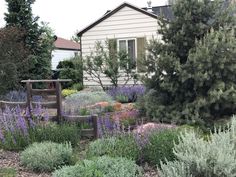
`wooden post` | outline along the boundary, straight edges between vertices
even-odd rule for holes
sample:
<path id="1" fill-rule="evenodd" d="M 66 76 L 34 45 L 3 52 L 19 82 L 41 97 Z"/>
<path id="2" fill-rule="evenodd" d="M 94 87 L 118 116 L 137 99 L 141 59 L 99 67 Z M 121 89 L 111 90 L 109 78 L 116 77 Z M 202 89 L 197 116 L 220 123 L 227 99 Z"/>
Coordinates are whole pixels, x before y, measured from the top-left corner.
<path id="1" fill-rule="evenodd" d="M 56 83 L 56 94 L 57 108 L 57 119 L 58 123 L 61 123 L 62 121 L 62 100 L 61 89 L 62 91 L 61 86 L 61 84 L 58 80 Z"/>
<path id="2" fill-rule="evenodd" d="M 32 111 L 31 108 L 31 99 L 32 95 L 31 92 L 32 88 L 32 84 L 29 79 L 29 82 L 26 83 L 27 93 L 27 104 L 26 105 L 28 109 L 30 116 Z"/>
<path id="3" fill-rule="evenodd" d="M 99 135 L 98 134 L 98 126 L 97 115 L 93 115 L 92 118 L 93 124 L 94 134 L 94 138 L 97 139 Z"/>

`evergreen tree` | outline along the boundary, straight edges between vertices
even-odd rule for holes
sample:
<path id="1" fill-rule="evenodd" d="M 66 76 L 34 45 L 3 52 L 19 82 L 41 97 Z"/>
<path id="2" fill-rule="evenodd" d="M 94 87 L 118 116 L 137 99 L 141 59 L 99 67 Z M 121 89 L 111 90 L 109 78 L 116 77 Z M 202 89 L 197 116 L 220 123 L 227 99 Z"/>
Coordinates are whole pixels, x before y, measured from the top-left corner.
<path id="1" fill-rule="evenodd" d="M 30 61 L 29 63 L 29 57 L 28 57 L 30 52 L 29 50 L 25 45 L 23 41 L 24 41 L 25 31 L 16 27 L 6 27 L 0 29 L 0 83 L 0 95 L 2 95 L 6 92 L 10 90 L 17 89 L 19 89 L 20 85 L 20 81 L 23 79 L 28 79 Z"/>
<path id="2" fill-rule="evenodd" d="M 51 57 L 51 52 L 53 48 L 53 35 L 48 32 L 48 28 L 45 28 L 45 25 L 41 26 L 38 23 L 39 17 L 34 17 L 32 13 L 32 5 L 36 0 L 6 0 L 8 7 L 8 13 L 5 13 L 5 19 L 7 27 L 12 26 L 16 26 L 22 28 L 26 31 L 25 39 L 24 41 L 26 45 L 30 50 L 30 56 L 32 65 L 30 71 L 31 74 L 30 79 L 44 79 L 50 77 Z"/>
<path id="3" fill-rule="evenodd" d="M 168 21 L 161 17 L 159 23 L 161 28 L 157 31 L 162 35 L 162 41 L 153 40 L 149 42 L 148 49 L 149 53 L 145 63 L 148 67 L 149 75 L 145 79 L 147 86 L 152 90 L 146 100 L 146 106 L 149 116 L 158 118 L 159 120 L 176 121 L 176 122 L 187 121 L 193 122 L 198 121 L 202 122 L 205 114 L 201 112 L 202 108 L 198 109 L 193 108 L 189 109 L 190 105 L 195 106 L 194 103 L 199 97 L 198 90 L 195 90 L 195 84 L 199 81 L 192 78 L 186 79 L 187 72 L 186 69 L 189 64 L 189 51 L 194 49 L 199 44 L 195 41 L 201 40 L 211 29 L 218 30 L 224 26 L 231 28 L 235 27 L 235 19 L 232 15 L 231 7 L 226 6 L 229 5 L 218 1 L 204 0 L 200 1 L 192 0 L 177 0 L 172 8 L 175 18 L 173 21 Z M 213 119 L 215 116 L 209 109 L 207 113 L 207 118 Z M 202 67 L 204 64 L 204 58 L 199 66 Z M 203 100 L 207 99 L 208 96 L 206 92 Z M 193 70 L 196 68 L 190 68 Z M 150 73 L 152 77 L 150 79 Z M 222 109 L 221 112 L 225 112 Z"/>

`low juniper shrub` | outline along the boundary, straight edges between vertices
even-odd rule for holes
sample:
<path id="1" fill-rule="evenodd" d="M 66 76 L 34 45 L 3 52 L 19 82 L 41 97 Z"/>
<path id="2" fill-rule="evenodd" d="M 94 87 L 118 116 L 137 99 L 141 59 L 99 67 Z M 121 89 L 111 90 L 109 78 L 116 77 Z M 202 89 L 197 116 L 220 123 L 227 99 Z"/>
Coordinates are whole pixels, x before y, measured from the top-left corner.
<path id="1" fill-rule="evenodd" d="M 142 175 L 142 168 L 135 164 L 135 162 L 121 157 L 115 157 L 117 158 L 106 156 L 101 156 L 103 157 L 99 157 L 88 160 L 84 160 L 78 164 L 74 166 L 67 166 L 55 171 L 53 174 L 53 177 L 141 177 Z"/>
<path id="2" fill-rule="evenodd" d="M 70 144 L 69 143 L 63 144 L 59 144 L 51 142 L 42 142 L 40 143 L 34 143 L 32 144 L 23 151 L 20 155 L 20 160 L 22 165 L 29 169 L 33 170 L 37 172 L 49 172 L 54 170 L 64 165 L 70 165 L 72 162 L 72 148 Z"/>

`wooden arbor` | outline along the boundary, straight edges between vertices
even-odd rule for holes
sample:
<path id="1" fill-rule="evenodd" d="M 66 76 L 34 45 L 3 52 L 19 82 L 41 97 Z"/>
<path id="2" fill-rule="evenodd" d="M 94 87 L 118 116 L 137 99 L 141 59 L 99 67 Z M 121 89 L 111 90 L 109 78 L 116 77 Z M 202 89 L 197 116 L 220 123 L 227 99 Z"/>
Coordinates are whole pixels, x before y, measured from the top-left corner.
<path id="1" fill-rule="evenodd" d="M 56 118 L 57 122 L 60 123 L 63 121 L 62 108 L 62 97 L 61 93 L 62 89 L 61 84 L 63 82 L 69 82 L 73 80 L 67 79 L 58 79 L 56 80 L 23 80 L 20 82 L 25 83 L 26 83 L 27 93 L 27 98 L 25 106 L 29 109 L 29 110 L 30 115 L 32 110 L 32 106 L 38 103 L 32 101 L 32 96 L 35 95 L 55 95 L 56 97 L 56 101 L 40 102 L 40 104 L 44 107 L 57 109 L 57 113 Z M 82 116 L 76 115 L 64 115 L 64 117 L 67 121 L 74 122 L 85 122 L 90 118 L 92 118 L 93 128 L 94 129 L 82 129 L 82 135 L 87 136 L 87 135 L 91 136 L 91 135 L 95 137 L 93 138 L 98 138 L 98 133 L 97 116 L 95 115 Z M 54 86 L 55 84 L 55 88 L 51 89 L 33 89 L 32 84 L 34 83 L 53 83 Z"/>
<path id="2" fill-rule="evenodd" d="M 37 94 L 42 95 L 55 95 L 56 97 L 56 101 L 44 102 L 41 103 L 42 107 L 53 108 L 57 109 L 57 117 L 56 115 L 57 121 L 58 123 L 62 122 L 62 100 L 61 89 L 62 91 L 61 84 L 63 82 L 69 82 L 72 80 L 68 79 L 58 79 L 56 80 L 23 80 L 20 82 L 25 83 L 26 83 L 27 92 L 27 96 L 26 105 L 28 107 L 30 114 L 31 112 L 31 105 L 32 107 L 35 103 L 32 100 L 32 96 Z M 32 86 L 33 83 L 53 83 L 56 87 L 52 89 L 33 89 Z"/>

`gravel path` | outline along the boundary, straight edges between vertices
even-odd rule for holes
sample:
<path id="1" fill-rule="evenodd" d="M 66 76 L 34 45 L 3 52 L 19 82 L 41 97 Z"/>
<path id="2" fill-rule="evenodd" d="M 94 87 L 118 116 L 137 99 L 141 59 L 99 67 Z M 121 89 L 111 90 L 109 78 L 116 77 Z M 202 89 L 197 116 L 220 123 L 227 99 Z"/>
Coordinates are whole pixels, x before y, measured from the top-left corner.
<path id="1" fill-rule="evenodd" d="M 49 174 L 44 173 L 38 174 L 28 170 L 24 168 L 20 165 L 19 158 L 19 153 L 6 151 L 0 150 L 0 168 L 13 168 L 17 170 L 17 177 L 51 177 L 51 175 Z"/>

